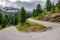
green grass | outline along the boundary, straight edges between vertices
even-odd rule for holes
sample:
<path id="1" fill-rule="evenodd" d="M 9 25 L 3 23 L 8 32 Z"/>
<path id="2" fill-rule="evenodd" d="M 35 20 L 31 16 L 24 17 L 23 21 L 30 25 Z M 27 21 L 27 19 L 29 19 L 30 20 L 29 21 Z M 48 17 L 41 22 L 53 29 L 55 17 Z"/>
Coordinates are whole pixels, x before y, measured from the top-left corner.
<path id="1" fill-rule="evenodd" d="M 19 25 L 16 25 L 17 30 L 22 31 L 26 30 L 27 29 L 27 25 L 26 24 L 22 25 L 18 24 Z"/>
<path id="2" fill-rule="evenodd" d="M 17 24 L 19 25 L 16 25 L 17 30 L 20 31 L 26 31 L 29 27 L 33 28 L 30 26 L 37 27 L 38 27 L 42 29 L 46 28 L 46 27 L 40 24 L 38 24 L 34 22 L 32 22 L 28 20 L 26 20 L 26 21 L 23 25 Z"/>
<path id="3" fill-rule="evenodd" d="M 54 10 L 47 12 L 47 11 L 42 13 L 36 17 L 32 17 L 32 19 L 38 20 L 38 19 L 42 17 L 42 19 L 45 15 L 50 14 L 56 13 L 60 13 L 60 10 L 55 10 L 53 11 Z M 51 22 L 53 21 L 51 21 L 39 20 L 40 21 Z M 60 25 L 60 22 L 52 22 L 55 23 L 59 23 Z"/>
<path id="4" fill-rule="evenodd" d="M 53 13 L 51 12 L 53 11 L 46 12 L 48 11 L 41 13 L 37 16 L 35 17 L 31 17 L 34 19 L 39 19 L 40 17 L 44 17 L 45 15 Z"/>
<path id="5" fill-rule="evenodd" d="M 41 24 L 35 23 L 37 22 L 32 22 L 28 20 L 26 20 L 26 23 L 30 25 L 38 26 L 42 29 L 46 27 L 45 26 Z"/>
<path id="6" fill-rule="evenodd" d="M 3 29 L 1 25 L 0 26 L 0 30 Z"/>

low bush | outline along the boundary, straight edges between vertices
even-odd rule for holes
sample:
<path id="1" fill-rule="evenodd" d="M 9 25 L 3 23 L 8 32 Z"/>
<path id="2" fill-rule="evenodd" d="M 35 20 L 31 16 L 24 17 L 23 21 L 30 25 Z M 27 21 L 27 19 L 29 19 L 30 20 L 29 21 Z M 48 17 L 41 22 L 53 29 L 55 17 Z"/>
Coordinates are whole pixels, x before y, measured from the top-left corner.
<path id="1" fill-rule="evenodd" d="M 0 29 L 1 31 L 2 27 L 0 24 Z"/>
<path id="2" fill-rule="evenodd" d="M 25 31 L 27 29 L 27 25 L 23 25 L 17 24 L 19 25 L 16 25 L 17 30 L 21 31 Z"/>
<path id="3" fill-rule="evenodd" d="M 38 26 L 42 29 L 46 27 L 42 25 L 35 22 L 32 22 L 28 20 L 26 20 L 26 24 L 31 25 Z"/>
<path id="4" fill-rule="evenodd" d="M 40 24 L 37 24 L 37 23 L 26 20 L 25 24 L 23 25 L 19 25 L 21 24 L 16 25 L 17 30 L 27 32 L 37 32 L 45 29 L 46 27 Z"/>

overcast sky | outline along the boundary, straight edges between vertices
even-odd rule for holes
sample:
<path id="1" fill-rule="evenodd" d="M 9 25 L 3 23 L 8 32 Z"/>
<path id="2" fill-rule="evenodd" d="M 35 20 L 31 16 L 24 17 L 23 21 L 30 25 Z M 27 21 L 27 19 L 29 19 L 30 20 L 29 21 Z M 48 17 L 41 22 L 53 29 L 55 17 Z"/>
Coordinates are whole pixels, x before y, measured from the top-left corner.
<path id="1" fill-rule="evenodd" d="M 1 2 L 4 1 L 8 1 L 13 2 L 17 1 L 28 2 L 35 1 L 39 1 L 41 0 L 0 0 Z M 47 0 L 43 0 L 41 1 L 46 1 Z"/>
<path id="2" fill-rule="evenodd" d="M 40 0 L 0 0 L 0 5 L 6 6 L 4 5 L 8 2 L 17 2 L 15 1 L 27 2 L 39 1 Z M 45 1 L 47 0 L 43 0 L 41 1 Z"/>
<path id="3" fill-rule="evenodd" d="M 0 5 L 5 6 L 10 6 L 15 7 L 20 7 L 22 5 L 23 2 L 23 6 L 27 7 L 25 8 L 30 8 L 31 7 L 31 9 L 35 7 L 33 6 L 37 6 L 34 4 L 39 3 L 43 6 L 41 7 L 44 7 L 46 0 L 0 0 Z M 52 2 L 57 3 L 58 0 L 51 0 Z M 24 2 L 28 2 L 26 3 L 24 5 Z M 28 6 L 30 5 L 30 7 Z M 18 2 L 17 3 L 17 1 L 18 1 Z M 33 4 L 32 5 L 32 3 L 33 3 Z M 29 3 L 30 3 L 30 4 L 29 4 Z M 19 5 L 20 5 L 20 6 L 19 6 Z"/>
<path id="4" fill-rule="evenodd" d="M 14 2 L 18 1 L 25 2 L 32 2 L 37 1 L 41 1 L 45 2 L 47 0 L 0 0 L 0 5 L 4 5 L 8 2 Z M 51 0 L 55 2 L 58 0 Z"/>

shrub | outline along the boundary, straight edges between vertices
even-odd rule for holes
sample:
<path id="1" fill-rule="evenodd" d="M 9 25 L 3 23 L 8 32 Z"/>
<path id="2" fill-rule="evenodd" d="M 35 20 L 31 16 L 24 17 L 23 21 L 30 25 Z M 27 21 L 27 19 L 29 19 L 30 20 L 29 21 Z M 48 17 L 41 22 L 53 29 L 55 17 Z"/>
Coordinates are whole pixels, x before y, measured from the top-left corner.
<path id="1" fill-rule="evenodd" d="M 1 31 L 2 27 L 0 24 L 0 29 Z"/>
<path id="2" fill-rule="evenodd" d="M 37 32 L 45 29 L 46 27 L 40 24 L 33 22 L 32 22 L 28 20 L 26 20 L 26 22 L 22 25 L 20 24 L 16 25 L 17 30 L 27 32 Z"/>
<path id="3" fill-rule="evenodd" d="M 42 25 L 35 22 L 32 22 L 28 20 L 26 20 L 26 24 L 36 26 L 40 27 L 42 29 L 46 28 L 46 27 Z"/>
<path id="4" fill-rule="evenodd" d="M 27 29 L 27 25 L 23 25 L 17 24 L 19 25 L 16 25 L 17 30 L 22 31 L 26 30 Z"/>

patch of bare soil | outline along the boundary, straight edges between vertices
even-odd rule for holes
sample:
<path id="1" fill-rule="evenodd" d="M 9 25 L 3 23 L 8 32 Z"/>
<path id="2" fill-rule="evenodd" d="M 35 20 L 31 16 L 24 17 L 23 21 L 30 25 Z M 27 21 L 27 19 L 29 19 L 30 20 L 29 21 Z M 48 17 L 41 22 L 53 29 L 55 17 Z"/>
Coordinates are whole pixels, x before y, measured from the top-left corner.
<path id="1" fill-rule="evenodd" d="M 42 32 L 47 31 L 53 29 L 50 27 L 46 28 L 45 26 L 45 28 L 41 28 L 38 26 L 32 26 L 34 25 L 30 26 L 27 28 L 28 29 L 24 31 L 27 32 Z"/>
<path id="2" fill-rule="evenodd" d="M 37 19 L 40 20 L 48 21 L 55 22 L 60 22 L 60 12 L 54 12 L 56 13 L 46 14 L 48 15 L 43 15 Z"/>

